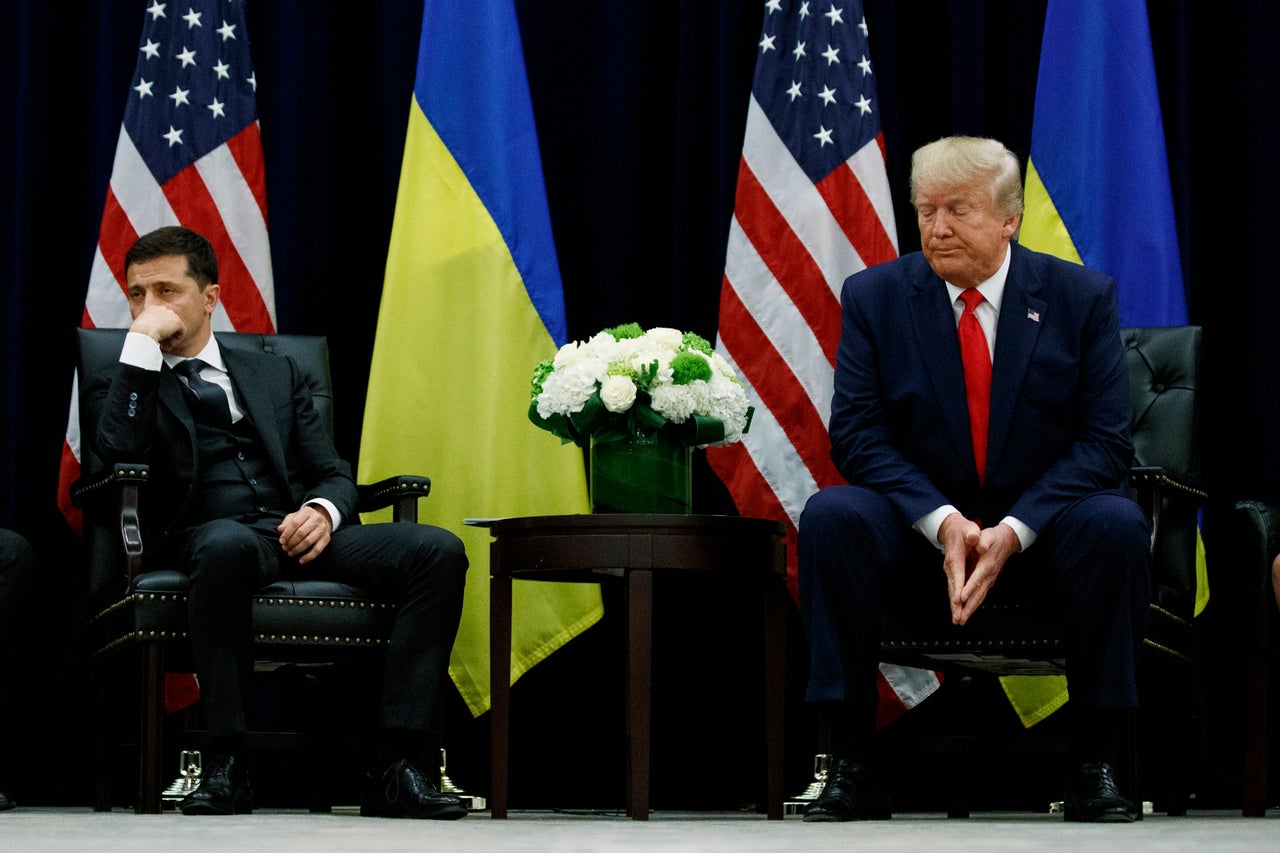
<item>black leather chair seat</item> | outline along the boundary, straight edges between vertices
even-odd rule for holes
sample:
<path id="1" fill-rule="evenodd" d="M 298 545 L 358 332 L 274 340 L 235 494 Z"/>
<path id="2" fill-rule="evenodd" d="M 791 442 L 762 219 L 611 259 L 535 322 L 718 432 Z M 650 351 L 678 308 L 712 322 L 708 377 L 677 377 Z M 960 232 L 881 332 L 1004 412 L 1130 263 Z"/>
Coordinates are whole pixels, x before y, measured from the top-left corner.
<path id="1" fill-rule="evenodd" d="M 261 590 L 253 599 L 253 616 L 257 643 L 269 646 L 319 646 L 324 660 L 332 660 L 334 646 L 357 648 L 386 645 L 395 609 L 393 604 L 371 600 L 362 590 L 340 582 L 311 579 L 279 581 Z M 144 640 L 186 640 L 189 576 L 177 571 L 163 570 L 138 574 L 127 593 L 101 610 L 88 622 L 86 634 L 91 661 L 129 643 Z M 288 657 L 293 662 L 306 655 L 302 649 L 291 648 Z M 270 652 L 260 652 L 260 660 Z"/>
<path id="2" fill-rule="evenodd" d="M 945 598 L 939 597 L 940 613 L 931 613 L 929 608 L 887 608 L 883 611 L 881 657 L 884 661 L 909 666 L 946 669 L 956 667 L 1001 675 L 1061 675 L 1065 673 L 1065 652 L 1060 621 L 1044 608 L 1021 602 L 986 602 L 964 627 L 951 624 Z"/>

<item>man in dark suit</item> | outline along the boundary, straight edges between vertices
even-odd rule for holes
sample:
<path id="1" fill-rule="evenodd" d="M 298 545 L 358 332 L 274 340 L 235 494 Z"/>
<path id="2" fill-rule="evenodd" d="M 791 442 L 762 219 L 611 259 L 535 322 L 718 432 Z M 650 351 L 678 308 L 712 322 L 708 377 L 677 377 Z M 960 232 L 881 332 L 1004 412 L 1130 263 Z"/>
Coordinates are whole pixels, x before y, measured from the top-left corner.
<path id="1" fill-rule="evenodd" d="M 963 626 L 990 594 L 1041 594 L 1061 603 L 1066 629 L 1070 771 L 1064 805 L 1068 820 L 1131 821 L 1138 813 L 1115 783 L 1115 756 L 1127 712 L 1136 705 L 1135 665 L 1149 594 L 1149 524 L 1123 487 L 1131 456 L 1128 380 L 1121 346 L 1114 281 L 1097 272 L 1022 248 L 1014 242 L 1022 216 L 1021 174 L 1017 158 L 996 140 L 954 137 L 927 144 L 913 155 L 911 190 L 923 250 L 861 272 L 845 281 L 830 428 L 833 461 L 848 484 L 820 490 L 807 504 L 799 524 L 800 601 L 812 656 L 807 696 L 831 726 L 834 761 L 822 793 L 807 809 L 805 821 L 832 821 L 890 817 L 889 795 L 877 768 L 874 739 L 881 598 L 911 596 L 926 608 L 946 595 L 953 623 Z"/>
<path id="2" fill-rule="evenodd" d="M 458 798 L 439 792 L 423 773 L 428 732 L 434 730 L 450 653 L 460 619 L 467 561 L 460 539 L 443 529 L 418 524 L 360 524 L 356 513 L 356 490 L 348 464 L 338 457 L 296 366 L 287 358 L 220 348 L 210 322 L 220 297 L 217 258 L 205 237 L 182 227 L 165 227 L 140 237 L 124 257 L 132 319 L 114 375 L 87 378 L 85 405 L 98 408 L 98 435 L 89 437 L 103 461 L 146 459 L 151 472 L 143 534 L 150 550 L 189 573 L 191 634 L 205 715 L 214 746 L 200 786 L 179 804 L 184 814 L 226 814 L 251 811 L 251 793 L 245 765 L 245 704 L 253 668 L 251 595 L 264 585 L 289 576 L 322 576 L 360 586 L 396 604 L 396 616 L 383 675 L 378 751 L 365 780 L 361 814 L 398 817 L 455 818 L 466 814 Z"/>

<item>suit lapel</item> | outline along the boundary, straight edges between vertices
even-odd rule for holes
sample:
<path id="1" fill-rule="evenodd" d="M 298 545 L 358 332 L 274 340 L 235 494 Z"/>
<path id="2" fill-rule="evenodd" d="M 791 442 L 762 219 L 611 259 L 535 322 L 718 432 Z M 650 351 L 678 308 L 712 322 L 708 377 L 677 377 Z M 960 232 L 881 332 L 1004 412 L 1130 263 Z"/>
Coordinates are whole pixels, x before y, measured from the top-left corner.
<path id="1" fill-rule="evenodd" d="M 991 407 L 988 435 L 988 472 L 998 463 L 1010 429 L 1013 415 L 1031 356 L 1039 336 L 1046 313 L 1046 304 L 1039 296 L 1042 285 L 1038 274 L 1029 262 L 1025 250 L 1011 242 L 1010 249 L 1013 254 L 1003 296 L 997 330 L 992 378 Z"/>
<path id="2" fill-rule="evenodd" d="M 909 306 L 912 326 L 928 380 L 943 412 L 967 413 L 965 388 L 954 314 L 945 283 L 924 264 L 923 274 L 913 283 Z M 944 426 L 952 447 L 951 458 L 967 459 L 970 470 L 976 475 L 967 415 L 944 418 Z"/>

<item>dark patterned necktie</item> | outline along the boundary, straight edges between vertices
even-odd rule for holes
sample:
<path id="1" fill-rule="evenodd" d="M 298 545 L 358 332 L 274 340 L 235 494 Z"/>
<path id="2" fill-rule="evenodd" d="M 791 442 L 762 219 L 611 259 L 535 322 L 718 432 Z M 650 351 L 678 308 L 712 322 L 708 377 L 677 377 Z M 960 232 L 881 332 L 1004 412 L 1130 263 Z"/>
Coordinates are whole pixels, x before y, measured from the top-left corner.
<path id="1" fill-rule="evenodd" d="M 983 482 L 985 475 L 992 367 L 988 343 L 975 312 L 976 306 L 985 298 L 975 289 L 968 289 L 961 293 L 960 298 L 964 303 L 965 307 L 958 324 L 958 335 L 962 359 L 974 455 L 979 482 Z"/>
<path id="2" fill-rule="evenodd" d="M 187 387 L 193 404 L 191 409 L 197 420 L 220 426 L 231 426 L 231 415 L 227 395 L 220 386 L 201 377 L 200 372 L 207 364 L 199 359 L 192 358 L 181 362 L 174 366 L 173 370 L 187 379 Z"/>

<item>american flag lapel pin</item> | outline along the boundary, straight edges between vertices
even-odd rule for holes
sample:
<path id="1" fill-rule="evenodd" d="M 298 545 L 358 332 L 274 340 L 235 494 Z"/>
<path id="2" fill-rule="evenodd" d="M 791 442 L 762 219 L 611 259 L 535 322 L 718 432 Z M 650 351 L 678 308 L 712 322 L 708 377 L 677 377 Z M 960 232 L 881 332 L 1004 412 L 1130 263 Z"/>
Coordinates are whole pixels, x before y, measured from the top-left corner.
<path id="1" fill-rule="evenodd" d="M 1032 321 L 1038 323 L 1040 322 L 1040 316 L 1039 312 L 1032 309 L 1028 309 L 1027 318 Z"/>

